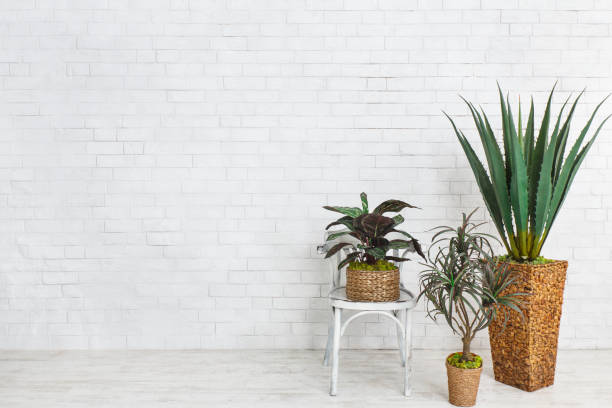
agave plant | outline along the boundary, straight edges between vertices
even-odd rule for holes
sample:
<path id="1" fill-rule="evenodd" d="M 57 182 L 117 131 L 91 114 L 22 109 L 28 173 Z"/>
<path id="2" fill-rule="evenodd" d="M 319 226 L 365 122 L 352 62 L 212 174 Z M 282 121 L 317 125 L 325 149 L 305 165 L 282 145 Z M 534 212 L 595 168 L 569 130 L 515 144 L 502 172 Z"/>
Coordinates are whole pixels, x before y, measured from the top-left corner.
<path id="1" fill-rule="evenodd" d="M 391 218 L 383 215 L 388 212 L 399 212 L 405 208 L 419 208 L 399 200 L 388 200 L 380 204 L 370 213 L 368 206 L 368 201 L 366 193 L 360 193 L 362 208 L 356 207 L 324 206 L 325 209 L 343 214 L 344 216 L 326 226 L 326 231 L 333 226 L 342 225 L 347 229 L 329 234 L 327 241 L 338 240 L 340 241 L 329 249 L 326 254 L 327 259 L 345 247 L 351 246 L 354 250 L 345 257 L 338 265 L 338 270 L 353 261 L 375 265 L 379 260 L 401 262 L 409 260 L 408 258 L 391 256 L 386 254 L 393 249 L 404 249 L 403 253 L 410 252 L 415 252 L 424 257 L 420 244 L 412 235 L 395 227 L 404 222 L 404 218 L 398 214 Z M 390 240 L 384 237 L 393 232 L 403 235 L 409 239 L 394 239 Z M 343 241 L 342 237 L 350 237 L 355 238 Z M 354 239 L 358 240 L 358 244 L 354 243 Z"/>
<path id="2" fill-rule="evenodd" d="M 506 320 L 510 308 L 520 313 L 521 293 L 502 293 L 514 280 L 511 269 L 504 263 L 498 263 L 493 258 L 493 251 L 489 239 L 495 237 L 476 231 L 481 224 L 475 224 L 470 220 L 475 211 L 467 215 L 464 212 L 462 224 L 456 228 L 445 226 L 434 228 L 437 232 L 432 239 L 432 245 L 428 253 L 428 262 L 424 264 L 427 268 L 420 275 L 420 290 L 419 298 L 424 297 L 427 301 L 427 315 L 434 320 L 442 315 L 454 333 L 461 336 L 463 347 L 461 361 L 474 361 L 469 347 L 477 332 L 486 328 L 499 315 Z M 432 248 L 437 249 L 432 256 Z"/>
<path id="3" fill-rule="evenodd" d="M 534 105 L 532 100 L 524 129 L 520 103 L 518 107 L 518 125 L 516 127 L 508 96 L 504 97 L 498 84 L 502 121 L 503 156 L 487 116 L 482 108 L 478 110 L 473 104 L 463 98 L 469 108 L 482 142 L 488 167 L 488 173 L 462 131 L 458 129 L 453 120 L 447 114 L 471 167 L 482 195 L 495 226 L 510 257 L 517 261 L 531 261 L 538 257 L 578 170 L 604 124 L 610 116 L 604 119 L 587 143 L 583 145 L 596 113 L 607 97 L 598 104 L 566 156 L 565 152 L 574 111 L 584 91 L 576 97 L 564 120 L 563 114 L 570 98 L 565 101 L 550 132 L 551 124 L 551 104 L 555 87 L 551 90 L 537 136 L 534 123 Z"/>

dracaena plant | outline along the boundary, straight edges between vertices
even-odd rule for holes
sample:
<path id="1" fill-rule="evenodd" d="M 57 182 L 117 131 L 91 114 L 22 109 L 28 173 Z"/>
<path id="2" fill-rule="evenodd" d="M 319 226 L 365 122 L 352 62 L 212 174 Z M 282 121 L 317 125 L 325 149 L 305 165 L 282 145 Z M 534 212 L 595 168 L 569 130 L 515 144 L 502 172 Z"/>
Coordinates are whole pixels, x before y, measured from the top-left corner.
<path id="1" fill-rule="evenodd" d="M 374 265 L 381 261 L 390 261 L 401 262 L 409 260 L 408 258 L 386 255 L 389 251 L 394 249 L 403 250 L 402 254 L 409 252 L 415 252 L 424 257 L 420 244 L 412 235 L 402 230 L 397 229 L 397 226 L 404 222 L 404 218 L 399 214 L 392 217 L 385 216 L 386 212 L 397 213 L 406 208 L 419 208 L 399 200 L 387 200 L 376 207 L 373 211 L 369 213 L 367 193 L 360 193 L 362 207 L 323 206 L 325 209 L 343 214 L 341 218 L 329 224 L 325 229 L 329 231 L 330 227 L 342 225 L 345 229 L 329 234 L 327 241 L 335 240 L 340 241 L 327 250 L 326 258 L 331 257 L 343 248 L 350 246 L 353 250 L 338 264 L 338 270 L 352 262 L 359 262 Z M 407 239 L 387 239 L 386 235 L 392 233 L 402 234 Z M 349 240 L 343 239 L 348 237 L 354 238 Z M 359 242 L 355 245 L 355 239 Z"/>
<path id="2" fill-rule="evenodd" d="M 565 101 L 556 119 L 551 116 L 551 103 L 555 87 L 551 90 L 539 128 L 536 132 L 533 98 L 525 124 L 521 114 L 521 106 L 519 101 L 517 126 L 513 115 L 508 96 L 504 97 L 498 85 L 502 123 L 503 154 L 487 116 L 482 108 L 478 110 L 473 104 L 462 98 L 468 106 L 481 139 L 488 167 L 487 171 L 462 131 L 458 129 L 452 119 L 447 115 L 471 166 L 481 193 L 497 230 L 510 257 L 519 262 L 534 260 L 538 257 L 576 174 L 602 127 L 609 117 L 605 118 L 587 142 L 583 143 L 598 110 L 607 97 L 596 107 L 567 154 L 565 154 L 575 109 L 584 91 L 576 97 L 564 119 L 563 114 L 570 98 Z"/>
<path id="3" fill-rule="evenodd" d="M 489 239 L 496 239 L 488 234 L 477 231 L 480 225 L 470 221 L 475 209 L 470 215 L 463 214 L 462 224 L 457 227 L 441 226 L 436 228 L 428 254 L 428 261 L 423 264 L 427 269 L 420 273 L 420 297 L 426 298 L 427 315 L 433 319 L 442 316 L 454 333 L 461 336 L 463 352 L 459 362 L 473 362 L 474 357 L 470 350 L 470 345 L 477 332 L 486 328 L 500 313 L 504 326 L 509 308 L 520 313 L 521 293 L 502 293 L 514 280 L 511 269 L 504 263 L 498 263 L 493 257 L 493 251 Z M 467 368 L 477 368 L 468 365 Z"/>

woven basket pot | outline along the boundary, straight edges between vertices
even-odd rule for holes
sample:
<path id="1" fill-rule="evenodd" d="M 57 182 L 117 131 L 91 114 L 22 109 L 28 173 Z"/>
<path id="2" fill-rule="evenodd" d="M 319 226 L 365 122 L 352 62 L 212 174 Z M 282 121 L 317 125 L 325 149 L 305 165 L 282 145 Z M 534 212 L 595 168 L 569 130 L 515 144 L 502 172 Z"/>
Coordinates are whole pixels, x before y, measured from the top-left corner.
<path id="1" fill-rule="evenodd" d="M 377 271 L 368 271 L 347 269 L 346 274 L 346 293 L 349 300 L 355 301 L 378 302 L 389 302 L 398 300 L 400 295 L 399 288 L 399 271 L 397 268 L 393 270 Z"/>
<path id="2" fill-rule="evenodd" d="M 556 261 L 547 264 L 533 265 L 510 264 L 510 268 L 515 272 L 516 281 L 506 289 L 506 293 L 517 292 L 530 293 L 524 300 L 524 304 L 521 308 L 524 314 L 523 319 L 516 311 L 510 311 L 509 318 L 503 331 L 503 320 L 501 316 L 489 326 L 489 332 L 495 380 L 530 392 L 553 384 L 554 380 L 560 319 L 562 311 L 563 294 L 568 261 Z"/>
<path id="3" fill-rule="evenodd" d="M 463 407 L 475 405 L 479 386 L 480 378 L 482 370 L 482 366 L 476 369 L 463 369 L 448 364 L 448 358 L 456 353 L 451 353 L 445 360 L 446 363 L 448 382 L 449 402 L 454 405 Z"/>

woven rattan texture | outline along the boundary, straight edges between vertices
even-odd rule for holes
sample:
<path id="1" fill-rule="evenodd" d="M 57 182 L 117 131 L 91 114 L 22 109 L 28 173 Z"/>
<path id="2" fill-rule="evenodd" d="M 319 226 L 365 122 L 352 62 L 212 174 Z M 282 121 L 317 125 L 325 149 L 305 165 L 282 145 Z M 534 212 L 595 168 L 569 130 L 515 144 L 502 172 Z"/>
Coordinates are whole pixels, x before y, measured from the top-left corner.
<path id="1" fill-rule="evenodd" d="M 482 370 L 482 366 L 476 369 L 463 369 L 452 366 L 448 364 L 448 359 L 452 354 L 446 358 L 446 363 L 448 382 L 449 402 L 454 405 L 459 406 L 471 406 L 475 405 L 479 386 L 480 378 Z"/>
<path id="2" fill-rule="evenodd" d="M 521 308 L 524 312 L 524 319 L 516 312 L 512 311 L 502 333 L 502 319 L 498 319 L 489 326 L 489 333 L 494 371 L 496 380 L 526 391 L 533 391 L 553 384 L 554 380 L 560 319 L 562 311 L 563 294 L 568 261 L 556 261 L 545 265 L 527 265 L 511 264 L 511 268 L 516 272 L 516 283 L 507 288 L 506 292 L 525 292 L 531 294 L 526 298 L 526 304 Z"/>
<path id="3" fill-rule="evenodd" d="M 348 299 L 355 301 L 384 302 L 396 301 L 400 297 L 399 286 L 399 280 L 400 274 L 398 269 L 385 271 L 368 271 L 347 269 L 346 292 Z"/>

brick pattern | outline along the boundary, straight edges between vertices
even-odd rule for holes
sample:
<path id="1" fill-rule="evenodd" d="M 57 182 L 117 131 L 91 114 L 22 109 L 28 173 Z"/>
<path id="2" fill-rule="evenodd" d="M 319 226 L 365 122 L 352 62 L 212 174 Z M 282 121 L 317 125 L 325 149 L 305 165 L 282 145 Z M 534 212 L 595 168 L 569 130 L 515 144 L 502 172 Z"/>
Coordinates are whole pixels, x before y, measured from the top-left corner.
<path id="1" fill-rule="evenodd" d="M 497 119 L 496 79 L 512 96 L 533 94 L 540 107 L 555 79 L 561 92 L 556 109 L 568 93 L 589 87 L 575 124 L 581 126 L 588 110 L 612 88 L 612 4 L 598 0 L 503 0 L 265 0 L 1 0 L 0 13 L 0 348 L 39 349 L 82 348 L 307 348 L 323 346 L 327 328 L 327 274 L 315 248 L 331 215 L 321 205 L 358 203 L 358 192 L 368 191 L 373 202 L 394 196 L 424 208 L 405 213 L 408 228 L 427 243 L 429 227 L 456 222 L 461 211 L 483 205 L 467 164 L 441 110 L 451 113 L 473 138 L 475 131 L 457 94 L 480 102 Z M 560 341 L 561 348 L 612 348 L 612 257 L 611 132 L 606 129 L 579 174 L 544 255 L 570 260 Z M 346 347 L 396 347 L 392 325 L 370 317 L 348 329 Z M 446 349 L 459 345 L 448 329 L 425 320 L 421 305 L 415 315 L 415 346 Z M 408 264 L 408 283 L 414 287 L 418 263 Z M 475 346 L 488 346 L 484 334 Z"/>

